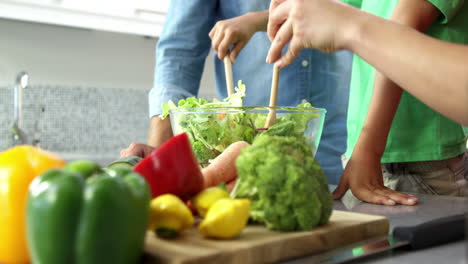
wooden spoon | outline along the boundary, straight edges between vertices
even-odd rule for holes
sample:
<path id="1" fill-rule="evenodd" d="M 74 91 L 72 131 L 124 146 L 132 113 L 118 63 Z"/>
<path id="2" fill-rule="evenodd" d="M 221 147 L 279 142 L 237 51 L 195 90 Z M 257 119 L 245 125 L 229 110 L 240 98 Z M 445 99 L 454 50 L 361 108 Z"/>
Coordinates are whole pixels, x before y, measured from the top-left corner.
<path id="1" fill-rule="evenodd" d="M 272 125 L 276 123 L 276 109 L 275 109 L 277 102 L 278 83 L 279 81 L 279 72 L 280 68 L 274 64 L 273 69 L 273 75 L 272 79 L 271 90 L 269 107 L 269 113 L 265 124 L 265 128 L 269 128 Z"/>
<path id="2" fill-rule="evenodd" d="M 234 86 L 232 70 L 232 63 L 229 55 L 230 55 L 229 51 L 225 56 L 223 62 L 224 60 L 225 77 L 226 81 L 226 85 L 228 96 L 231 96 L 234 92 Z"/>

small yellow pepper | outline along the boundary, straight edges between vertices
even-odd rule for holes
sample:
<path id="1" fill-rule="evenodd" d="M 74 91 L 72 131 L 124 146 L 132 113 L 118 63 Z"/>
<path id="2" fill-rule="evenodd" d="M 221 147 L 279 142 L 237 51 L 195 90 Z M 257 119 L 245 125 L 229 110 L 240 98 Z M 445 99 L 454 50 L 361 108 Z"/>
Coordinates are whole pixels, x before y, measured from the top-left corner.
<path id="1" fill-rule="evenodd" d="M 236 199 L 224 198 L 216 201 L 209 209 L 204 220 L 200 224 L 198 228 L 202 235 L 213 238 L 228 239 L 234 237 L 242 231 L 246 225 L 248 220 L 251 203 L 249 199 Z"/>
<path id="2" fill-rule="evenodd" d="M 170 194 L 164 194 L 153 199 L 150 204 L 151 215 L 149 229 L 154 230 L 157 235 L 164 238 L 171 238 L 177 235 L 181 231 L 192 226 L 194 222 L 194 219 L 192 214 L 188 207 L 183 203 L 181 199 L 174 195 Z"/>
<path id="3" fill-rule="evenodd" d="M 197 194 L 192 200 L 192 202 L 196 209 L 199 215 L 203 218 L 204 218 L 209 208 L 218 200 L 222 198 L 229 198 L 229 193 L 223 188 L 216 186 L 215 187 L 211 187 L 204 190 Z"/>
<path id="4" fill-rule="evenodd" d="M 65 166 L 65 162 L 57 156 L 49 152 L 30 146 L 23 145 L 12 148 L 0 153 L 0 255 L 0 263 L 9 264 L 29 263 L 29 257 L 27 249 L 25 221 L 26 203 L 29 185 L 35 177 L 52 168 L 60 168 Z"/>

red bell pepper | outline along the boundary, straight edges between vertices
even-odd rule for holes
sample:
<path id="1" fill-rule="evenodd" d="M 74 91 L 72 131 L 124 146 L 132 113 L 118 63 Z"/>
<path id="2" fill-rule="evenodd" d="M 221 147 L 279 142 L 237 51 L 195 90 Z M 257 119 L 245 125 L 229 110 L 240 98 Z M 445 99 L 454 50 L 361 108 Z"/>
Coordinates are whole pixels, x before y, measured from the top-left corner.
<path id="1" fill-rule="evenodd" d="M 191 148 L 188 137 L 186 133 L 182 133 L 172 138 L 154 151 L 134 166 L 134 170 L 143 176 L 149 184 L 153 198 L 162 194 L 169 193 L 179 196 L 183 200 L 188 200 L 203 189 L 203 177 L 197 161 Z"/>

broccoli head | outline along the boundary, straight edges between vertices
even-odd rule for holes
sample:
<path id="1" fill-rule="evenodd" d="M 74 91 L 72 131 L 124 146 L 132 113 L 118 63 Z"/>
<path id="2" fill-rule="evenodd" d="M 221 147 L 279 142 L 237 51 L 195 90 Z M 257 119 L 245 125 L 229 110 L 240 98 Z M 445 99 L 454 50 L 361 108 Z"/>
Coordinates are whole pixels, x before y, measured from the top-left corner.
<path id="1" fill-rule="evenodd" d="M 231 195 L 236 198 L 249 198 L 252 202 L 250 215 L 253 220 L 265 223 L 268 229 L 284 231 L 309 230 L 318 225 L 327 223 L 331 214 L 333 202 L 328 187 L 327 181 L 322 169 L 313 157 L 310 145 L 308 145 L 303 137 L 286 137 L 263 134 L 256 137 L 252 145 L 242 151 L 236 162 L 236 166 L 238 173 L 238 181 Z"/>

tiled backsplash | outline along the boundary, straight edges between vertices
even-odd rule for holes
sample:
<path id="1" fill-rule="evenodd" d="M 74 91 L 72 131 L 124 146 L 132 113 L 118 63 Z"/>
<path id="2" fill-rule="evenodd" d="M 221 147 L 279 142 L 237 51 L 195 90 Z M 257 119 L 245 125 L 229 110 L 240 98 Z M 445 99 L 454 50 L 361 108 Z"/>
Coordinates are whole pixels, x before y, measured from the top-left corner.
<path id="1" fill-rule="evenodd" d="M 148 91 L 132 89 L 104 89 L 80 87 L 38 86 L 32 85 L 23 91 L 23 103 L 22 107 L 23 129 L 27 135 L 28 144 L 32 143 L 33 139 L 39 140 L 40 147 L 60 154 L 71 154 L 87 157 L 102 157 L 107 158 L 118 157 L 119 151 L 133 141 L 146 142 L 149 122 L 148 117 L 147 95 Z M 14 144 L 11 129 L 13 119 L 13 87 L 0 87 L 0 151 L 10 147 Z"/>

